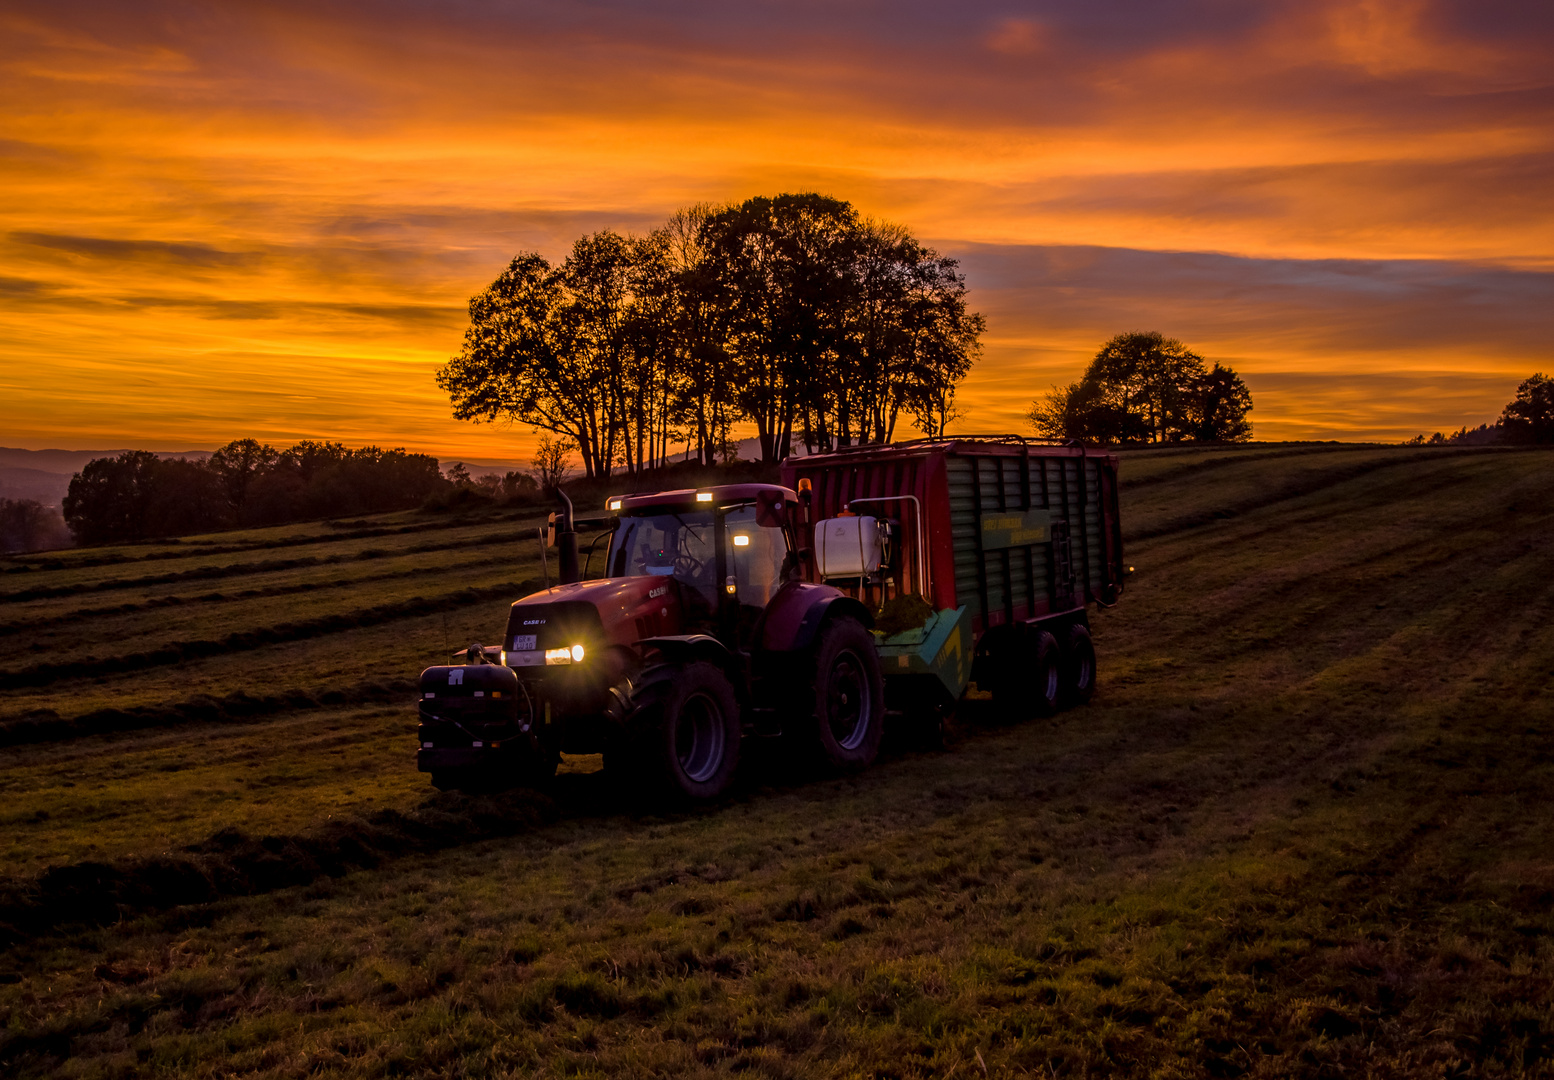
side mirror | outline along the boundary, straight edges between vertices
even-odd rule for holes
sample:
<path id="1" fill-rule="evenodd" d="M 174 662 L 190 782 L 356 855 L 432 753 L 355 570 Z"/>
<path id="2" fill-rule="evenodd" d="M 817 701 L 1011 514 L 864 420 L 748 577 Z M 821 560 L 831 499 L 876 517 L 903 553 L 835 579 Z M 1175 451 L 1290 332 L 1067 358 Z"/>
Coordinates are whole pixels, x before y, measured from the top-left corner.
<path id="1" fill-rule="evenodd" d="M 756 503 L 756 521 L 758 526 L 769 528 L 784 528 L 788 523 L 788 500 L 782 492 L 762 491 L 757 494 Z"/>
<path id="2" fill-rule="evenodd" d="M 548 548 L 553 548 L 557 546 L 557 522 L 558 514 L 552 511 L 548 517 L 545 533 L 545 546 Z"/>

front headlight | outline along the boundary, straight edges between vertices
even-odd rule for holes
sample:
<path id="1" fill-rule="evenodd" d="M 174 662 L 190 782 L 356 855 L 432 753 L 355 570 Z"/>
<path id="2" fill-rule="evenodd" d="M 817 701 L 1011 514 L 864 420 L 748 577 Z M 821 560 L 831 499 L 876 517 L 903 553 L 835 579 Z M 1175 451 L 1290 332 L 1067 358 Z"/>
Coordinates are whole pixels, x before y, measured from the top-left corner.
<path id="1" fill-rule="evenodd" d="M 574 663 L 579 663 L 584 659 L 585 651 L 582 644 L 573 644 L 570 649 L 570 654 L 571 658 Z"/>
<path id="2" fill-rule="evenodd" d="M 545 665 L 561 665 L 579 663 L 583 660 L 585 653 L 583 645 L 575 644 L 571 646 L 545 650 Z"/>

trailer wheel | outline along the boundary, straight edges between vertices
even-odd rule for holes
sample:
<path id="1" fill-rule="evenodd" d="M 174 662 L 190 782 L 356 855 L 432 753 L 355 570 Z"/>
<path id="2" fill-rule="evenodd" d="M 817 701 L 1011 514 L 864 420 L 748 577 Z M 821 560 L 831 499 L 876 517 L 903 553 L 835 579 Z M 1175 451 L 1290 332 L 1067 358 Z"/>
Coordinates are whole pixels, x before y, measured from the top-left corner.
<path id="1" fill-rule="evenodd" d="M 1012 720 L 1023 721 L 1039 716 L 1050 716 L 1058 710 L 1062 701 L 1063 671 L 1062 657 L 1057 641 L 1051 633 L 1043 630 L 1032 633 L 1003 655 L 1001 667 L 992 690 L 995 704 L 999 711 Z"/>
<path id="2" fill-rule="evenodd" d="M 1069 631 L 1064 652 L 1064 699 L 1073 704 L 1087 704 L 1094 694 L 1096 679 L 1096 655 L 1091 635 L 1085 626 L 1076 623 Z"/>
<path id="3" fill-rule="evenodd" d="M 659 672 L 658 686 L 649 686 L 644 707 L 633 722 L 636 737 L 632 740 L 637 760 L 629 765 L 649 787 L 672 798 L 696 801 L 713 800 L 725 792 L 734 779 L 739 757 L 742 722 L 732 686 L 723 672 L 711 663 L 697 662 L 682 666 L 668 666 Z"/>
<path id="4" fill-rule="evenodd" d="M 859 771 L 870 765 L 878 754 L 883 732 L 884 710 L 883 682 L 874 637 L 852 618 L 835 618 L 821 630 L 810 664 L 800 677 L 798 707 L 791 718 L 791 739 L 803 758 L 830 771 Z"/>

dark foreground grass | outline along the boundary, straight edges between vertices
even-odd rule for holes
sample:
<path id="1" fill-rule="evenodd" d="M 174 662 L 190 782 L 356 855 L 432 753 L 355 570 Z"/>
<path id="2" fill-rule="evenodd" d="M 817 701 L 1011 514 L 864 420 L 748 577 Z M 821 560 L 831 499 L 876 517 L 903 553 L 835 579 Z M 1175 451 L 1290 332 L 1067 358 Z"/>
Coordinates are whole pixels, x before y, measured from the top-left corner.
<path id="1" fill-rule="evenodd" d="M 158 911 L 126 901 L 119 922 L 22 940 L 0 963 L 0 1068 L 13 1075 L 577 1075 L 958 1076 L 1547 1075 L 1554 1052 L 1554 855 L 1554 719 L 1546 689 L 1554 673 L 1554 456 L 1533 454 L 1410 457 L 1287 486 L 1305 493 L 1252 507 L 1239 494 L 1278 459 L 1227 465 L 1148 486 L 1196 514 L 1221 483 L 1234 516 L 1133 546 L 1140 570 L 1121 606 L 1096 618 L 1103 689 L 1091 707 L 1012 729 L 966 713 L 946 754 L 897 757 L 858 778 L 796 784 L 757 753 L 730 804 L 701 814 L 657 818 L 620 802 L 605 774 L 563 777 L 551 804 L 421 801 L 398 812 L 438 822 L 436 842 L 368 852 L 374 870 L 317 855 L 377 814 L 364 808 L 263 839 L 259 829 L 225 834 L 236 866 L 266 850 L 281 864 L 228 890 L 261 892 Z M 207 840 L 165 857 L 208 861 L 210 881 L 226 871 Z M 523 831 L 497 840 L 487 831 L 505 819 Z"/>

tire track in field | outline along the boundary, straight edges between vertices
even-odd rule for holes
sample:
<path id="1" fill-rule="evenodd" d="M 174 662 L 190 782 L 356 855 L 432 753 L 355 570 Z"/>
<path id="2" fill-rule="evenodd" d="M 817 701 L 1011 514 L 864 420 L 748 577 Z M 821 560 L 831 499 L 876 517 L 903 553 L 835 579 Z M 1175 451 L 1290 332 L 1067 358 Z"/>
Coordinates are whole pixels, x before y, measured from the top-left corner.
<path id="1" fill-rule="evenodd" d="M 354 562 L 372 561 L 406 555 L 501 543 L 512 543 L 526 538 L 506 531 L 460 540 L 420 544 L 401 549 L 369 549 L 350 555 L 313 556 L 296 559 L 238 563 L 163 574 L 60 586 L 43 586 L 0 595 L 0 603 L 11 603 L 91 593 L 167 585 Z"/>
<path id="2" fill-rule="evenodd" d="M 153 650 L 105 658 L 89 657 L 65 663 L 40 664 L 0 673 L 0 689 L 47 686 L 60 681 L 96 677 L 177 664 L 205 658 L 248 651 L 272 645 L 299 641 L 439 612 L 489 601 L 493 590 L 512 590 L 517 597 L 542 588 L 533 579 L 520 582 L 495 583 L 478 589 L 468 588 L 428 599 L 420 597 L 361 610 L 268 627 L 235 632 L 222 639 L 173 642 Z"/>
<path id="3" fill-rule="evenodd" d="M 0 624 L 0 638 L 88 619 L 132 614 L 188 604 L 215 603 L 267 598 L 310 592 L 317 592 L 411 577 L 421 572 L 418 568 L 317 583 L 303 583 L 246 590 L 230 594 L 214 593 L 192 596 L 172 596 L 158 597 L 138 603 L 128 603 L 109 607 L 80 609 L 64 614 Z M 491 556 L 484 559 L 460 564 L 460 568 L 474 568 L 512 561 L 508 556 Z"/>

